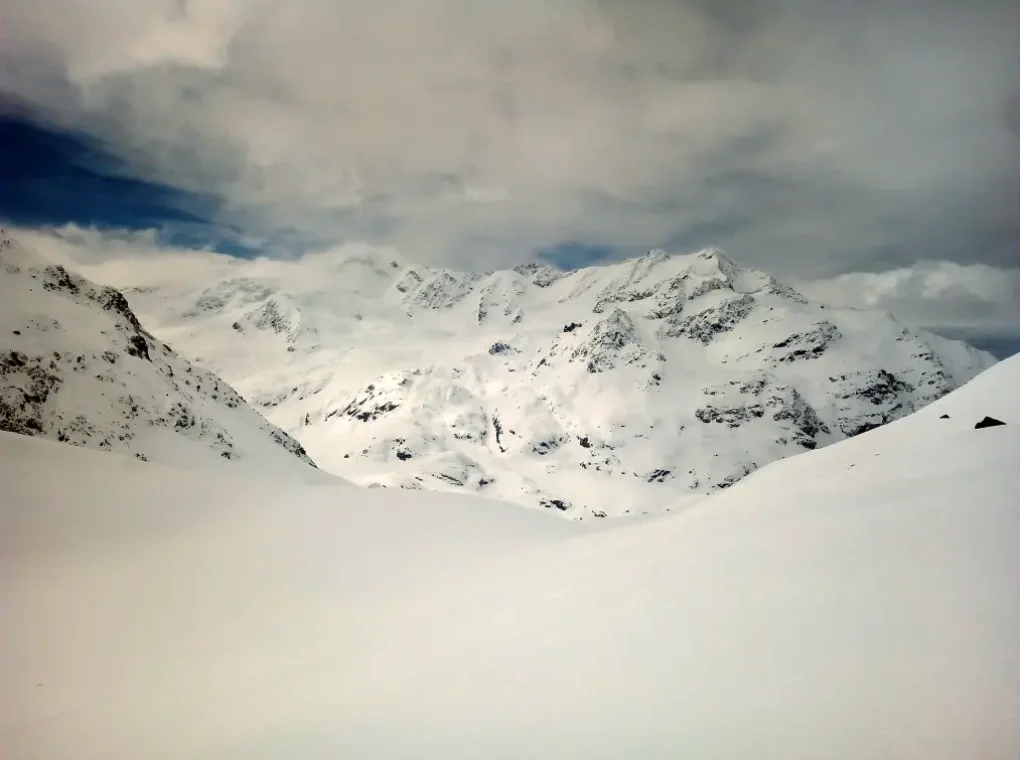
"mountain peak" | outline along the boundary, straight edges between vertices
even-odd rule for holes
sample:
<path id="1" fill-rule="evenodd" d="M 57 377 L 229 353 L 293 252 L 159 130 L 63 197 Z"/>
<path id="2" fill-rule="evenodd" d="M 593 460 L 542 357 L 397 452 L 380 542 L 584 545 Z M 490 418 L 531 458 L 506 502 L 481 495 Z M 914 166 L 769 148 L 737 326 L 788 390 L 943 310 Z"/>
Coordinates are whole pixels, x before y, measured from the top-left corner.
<path id="1" fill-rule="evenodd" d="M 230 277 L 197 278 L 193 288 L 155 288 L 131 293 L 132 304 L 164 334 L 222 376 L 311 452 L 324 469 L 362 483 L 402 488 L 476 490 L 499 499 L 550 508 L 579 520 L 602 514 L 637 514 L 686 494 L 723 489 L 769 462 L 851 436 L 905 416 L 961 384 L 995 361 L 984 353 L 904 326 L 875 311 L 835 309 L 803 297 L 764 272 L 739 266 L 717 247 L 684 256 L 653 250 L 638 258 L 563 272 L 536 263 L 486 274 L 413 266 L 339 265 L 331 258 L 313 258 L 268 273 L 242 261 L 230 268 Z M 226 292 L 213 310 L 195 309 L 198 299 Z"/>

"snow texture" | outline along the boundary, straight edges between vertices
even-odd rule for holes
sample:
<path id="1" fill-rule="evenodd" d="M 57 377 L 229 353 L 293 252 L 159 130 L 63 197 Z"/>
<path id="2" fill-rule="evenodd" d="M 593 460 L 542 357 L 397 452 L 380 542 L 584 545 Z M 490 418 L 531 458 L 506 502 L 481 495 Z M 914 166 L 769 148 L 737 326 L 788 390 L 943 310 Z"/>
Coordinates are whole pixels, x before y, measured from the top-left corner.
<path id="1" fill-rule="evenodd" d="M 1020 597 L 1015 590 L 1020 571 L 1020 356 L 1006 360 L 915 414 L 841 442 L 765 466 L 726 489 L 672 514 L 625 521 L 571 522 L 473 496 L 286 483 L 269 475 L 249 478 L 225 460 L 199 472 L 39 439 L 0 432 L 0 607 L 4 611 L 0 661 L 0 756 L 24 760 L 210 760 L 451 758 L 601 760 L 638 758 L 1000 760 L 1020 758 Z M 745 423 L 733 403 L 717 403 L 720 430 L 739 430 Z M 767 418 L 774 389 L 767 384 L 747 397 Z M 975 429 L 986 416 L 1005 424 Z"/>

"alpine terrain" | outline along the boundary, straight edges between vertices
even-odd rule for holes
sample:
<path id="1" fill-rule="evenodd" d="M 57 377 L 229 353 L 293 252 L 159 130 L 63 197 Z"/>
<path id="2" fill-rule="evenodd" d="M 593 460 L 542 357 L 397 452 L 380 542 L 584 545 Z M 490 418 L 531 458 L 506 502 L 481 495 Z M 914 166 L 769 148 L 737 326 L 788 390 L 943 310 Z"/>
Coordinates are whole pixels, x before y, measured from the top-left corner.
<path id="1" fill-rule="evenodd" d="M 199 466 L 225 459 L 301 480 L 326 480 L 298 442 L 255 412 L 229 384 L 178 355 L 144 328 L 121 292 L 95 283 L 26 249 L 6 236 L 0 235 L 0 404 L 0 430 L 44 437 L 73 445 L 131 454 L 138 459 Z"/>
<path id="2" fill-rule="evenodd" d="M 765 272 L 740 267 L 717 249 L 677 256 L 656 250 L 638 259 L 566 272 L 538 264 L 482 274 L 419 267 L 384 249 L 350 246 L 293 260 L 249 260 L 199 253 L 107 260 L 89 270 L 96 278 L 121 288 L 151 330 L 224 378 L 269 419 L 302 443 L 323 469 L 364 485 L 480 493 L 493 498 L 540 507 L 577 519 L 670 510 L 678 495 L 698 496 L 728 487 L 769 462 L 852 437 L 909 414 L 946 394 L 995 362 L 991 355 L 903 324 L 886 312 L 834 308 L 809 300 Z"/>
<path id="3" fill-rule="evenodd" d="M 1020 361 L 1005 360 L 916 414 L 831 446 L 773 463 L 693 506 L 641 520 L 571 522 L 473 496 L 282 482 L 221 460 L 202 471 L 0 432 L 0 629 L 0 756 L 20 760 L 282 760 L 403 760 L 459 757 L 498 760 L 630 760 L 635 757 L 752 760 L 898 758 L 904 760 L 1014 760 L 1020 756 L 1020 597 L 1015 590 L 1020 571 Z"/>

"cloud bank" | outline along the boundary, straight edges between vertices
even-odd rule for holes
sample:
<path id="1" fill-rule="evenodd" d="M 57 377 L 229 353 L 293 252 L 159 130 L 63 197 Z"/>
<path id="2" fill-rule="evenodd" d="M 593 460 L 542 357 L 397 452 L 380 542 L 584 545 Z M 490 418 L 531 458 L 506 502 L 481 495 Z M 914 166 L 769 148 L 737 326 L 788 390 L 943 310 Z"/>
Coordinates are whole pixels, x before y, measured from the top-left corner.
<path id="1" fill-rule="evenodd" d="M 852 272 L 829 278 L 809 280 L 792 279 L 787 282 L 808 296 L 832 305 L 885 309 L 912 326 L 926 328 L 947 337 L 966 340 L 1002 358 L 1020 352 L 1020 267 L 1002 268 L 981 264 L 959 264 L 952 262 L 919 261 L 915 265 L 878 272 Z M 238 276 L 242 271 L 249 276 L 278 275 L 282 269 L 303 266 L 303 258 L 286 259 L 261 257 L 254 263 L 214 252 L 164 244 L 157 231 L 102 231 L 70 225 L 54 229 L 11 229 L 7 232 L 54 262 L 76 270 L 97 281 L 117 287 L 156 285 Z M 388 260 L 395 255 L 393 248 L 378 248 L 362 243 L 344 243 L 315 256 L 377 255 Z"/>
<path id="2" fill-rule="evenodd" d="M 304 0 L 300 3 L 232 0 L 61 0 L 59 11 L 35 0 L 6 0 L 0 10 L 0 92 L 6 103 L 50 125 L 89 133 L 120 158 L 130 174 L 184 191 L 215 195 L 217 222 L 287 246 L 363 240 L 391 244 L 423 262 L 484 269 L 511 264 L 564 242 L 606 251 L 722 245 L 743 262 L 808 277 L 894 269 L 921 259 L 1009 265 L 1020 259 L 1020 116 L 1014 0 L 727 0 L 389 0 Z"/>
<path id="3" fill-rule="evenodd" d="M 1002 268 L 979 264 L 962 265 L 954 262 L 919 261 L 915 265 L 882 272 L 844 274 L 836 277 L 797 284 L 804 293 L 827 303 L 888 310 L 910 324 L 930 329 L 946 336 L 969 341 L 1000 356 L 1008 356 L 1020 351 L 1020 267 Z"/>

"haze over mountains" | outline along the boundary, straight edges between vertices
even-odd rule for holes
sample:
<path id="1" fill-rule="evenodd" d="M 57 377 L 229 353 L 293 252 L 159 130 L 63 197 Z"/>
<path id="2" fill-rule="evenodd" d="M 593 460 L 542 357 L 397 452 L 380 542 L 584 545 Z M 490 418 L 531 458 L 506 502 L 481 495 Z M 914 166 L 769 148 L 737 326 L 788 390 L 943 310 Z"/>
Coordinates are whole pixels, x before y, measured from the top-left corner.
<path id="1" fill-rule="evenodd" d="M 545 508 L 578 519 L 665 510 L 679 496 L 697 496 L 724 488 L 772 461 L 841 440 L 907 415 L 962 384 L 995 361 L 990 355 L 903 324 L 885 312 L 832 307 L 811 301 L 766 273 L 740 267 L 716 248 L 684 256 L 655 251 L 634 260 L 569 272 L 535 264 L 486 274 L 420 267 L 383 248 L 352 247 L 295 260 L 245 260 L 202 253 L 80 265 L 97 277 L 112 277 L 149 329 L 208 370 L 224 378 L 273 423 L 301 442 L 321 468 L 363 485 L 481 493 L 492 498 Z"/>

